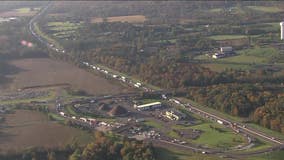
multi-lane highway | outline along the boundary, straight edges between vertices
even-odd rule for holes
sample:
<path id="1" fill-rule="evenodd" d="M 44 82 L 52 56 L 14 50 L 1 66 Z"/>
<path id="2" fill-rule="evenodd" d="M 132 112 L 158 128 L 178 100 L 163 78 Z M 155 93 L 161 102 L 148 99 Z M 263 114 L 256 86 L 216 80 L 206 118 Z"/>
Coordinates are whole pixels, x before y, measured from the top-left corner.
<path id="1" fill-rule="evenodd" d="M 277 139 L 266 134 L 255 129 L 250 128 L 240 123 L 234 122 L 225 118 L 208 112 L 199 108 L 188 103 L 175 100 L 174 103 L 181 106 L 186 108 L 189 111 L 193 113 L 201 115 L 205 115 L 204 118 L 213 119 L 216 121 L 222 122 L 225 126 L 225 124 L 231 126 L 231 128 L 238 131 L 252 136 L 261 138 L 267 141 L 272 142 L 278 145 L 278 148 L 283 148 L 284 144 L 282 140 Z M 29 25 L 29 30 L 34 37 L 42 43 L 48 47 L 58 52 L 60 52 L 64 53 L 66 51 L 62 50 L 59 50 L 59 48 L 55 48 L 53 44 L 51 44 L 46 40 L 35 32 L 34 27 L 34 23 L 39 17 L 45 13 L 47 9 L 51 6 L 52 3 L 50 3 L 45 7 L 36 15 L 30 20 Z M 166 94 L 165 92 L 161 91 L 157 91 L 157 93 L 161 94 L 161 96 Z M 163 99 L 166 99 L 172 102 L 173 99 L 169 99 L 166 97 Z M 152 88 L 151 91 L 153 91 Z"/>

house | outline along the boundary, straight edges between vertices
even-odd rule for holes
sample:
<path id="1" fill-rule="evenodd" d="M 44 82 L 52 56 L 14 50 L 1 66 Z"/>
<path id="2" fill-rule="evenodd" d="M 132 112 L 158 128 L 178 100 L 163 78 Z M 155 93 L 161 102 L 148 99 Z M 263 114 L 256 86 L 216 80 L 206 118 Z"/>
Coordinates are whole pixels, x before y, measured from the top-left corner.
<path id="1" fill-rule="evenodd" d="M 150 103 L 141 105 L 134 105 L 134 108 L 138 109 L 139 111 L 146 110 L 150 110 L 160 108 L 162 106 L 161 102 L 152 102 L 154 103 Z"/>
<path id="2" fill-rule="evenodd" d="M 178 121 L 179 120 L 185 118 L 185 114 L 182 113 L 176 110 L 169 110 L 171 111 L 166 111 L 165 114 L 166 117 L 172 120 Z"/>
<path id="3" fill-rule="evenodd" d="M 216 53 L 212 55 L 212 58 L 216 59 L 225 57 L 227 55 L 220 53 Z"/>
<path id="4" fill-rule="evenodd" d="M 220 47 L 220 51 L 216 53 L 215 52 L 212 56 L 212 58 L 216 59 L 221 58 L 235 54 L 235 52 L 234 52 L 232 47 L 230 46 L 226 46 L 228 47 Z"/>

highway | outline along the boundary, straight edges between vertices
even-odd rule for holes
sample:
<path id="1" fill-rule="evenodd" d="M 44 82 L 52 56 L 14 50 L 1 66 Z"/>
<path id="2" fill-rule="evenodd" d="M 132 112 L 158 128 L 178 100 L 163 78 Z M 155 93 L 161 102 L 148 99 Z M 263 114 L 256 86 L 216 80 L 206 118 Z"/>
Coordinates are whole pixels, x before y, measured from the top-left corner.
<path id="1" fill-rule="evenodd" d="M 283 148 L 283 144 L 284 144 L 281 140 L 275 138 L 267 135 L 255 129 L 250 128 L 246 126 L 243 124 L 237 123 L 227 119 L 213 114 L 196 107 L 191 104 L 187 103 L 183 103 L 178 101 L 176 104 L 186 108 L 188 111 L 201 115 L 201 114 L 206 115 L 208 115 L 203 117 L 213 120 L 211 119 L 222 121 L 225 125 L 225 123 L 230 125 L 233 130 L 239 130 L 239 131 L 255 137 L 259 137 L 267 141 L 269 141 L 278 145 L 278 148 Z M 36 32 L 34 30 L 34 23 L 41 15 L 45 13 L 47 9 L 51 6 L 52 3 L 49 3 L 46 7 L 42 9 L 39 13 L 32 18 L 29 23 L 29 30 L 34 37 L 42 43 L 48 47 L 58 52 L 65 52 L 59 50 L 58 48 L 54 48 L 52 44 L 49 44 L 49 42 L 43 38 L 36 34 Z M 156 92 L 162 95 L 166 94 L 169 92 L 158 91 Z M 130 96 L 128 95 L 123 95 L 126 96 Z M 164 99 L 168 99 L 169 100 L 170 99 L 166 98 Z"/>
<path id="2" fill-rule="evenodd" d="M 283 145 L 284 143 L 282 141 L 278 140 L 273 137 L 268 136 L 263 133 L 259 131 L 254 130 L 245 126 L 246 125 L 241 124 L 231 121 L 228 120 L 221 117 L 215 115 L 211 113 L 207 112 L 195 107 L 188 103 L 184 105 L 187 107 L 188 110 L 190 108 L 192 113 L 192 110 L 194 110 L 198 112 L 202 113 L 206 115 L 210 118 L 215 118 L 213 119 L 219 120 L 232 126 L 232 124 L 236 123 L 235 124 L 237 125 L 235 126 L 237 129 L 241 129 L 240 131 L 244 132 L 251 135 L 255 135 L 272 142 L 278 144 Z"/>

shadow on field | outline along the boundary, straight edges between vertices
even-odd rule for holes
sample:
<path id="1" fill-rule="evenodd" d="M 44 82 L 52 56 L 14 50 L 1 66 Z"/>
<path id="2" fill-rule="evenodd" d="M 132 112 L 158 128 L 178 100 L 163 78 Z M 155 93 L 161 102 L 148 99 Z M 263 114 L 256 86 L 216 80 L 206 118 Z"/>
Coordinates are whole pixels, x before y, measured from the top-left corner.
<path id="1" fill-rule="evenodd" d="M 6 77 L 7 75 L 11 75 L 16 74 L 23 71 L 26 71 L 22 69 L 10 64 L 5 61 L 0 61 L 0 85 L 4 85 L 5 84 L 10 83 L 14 80 L 11 78 Z"/>
<path id="2" fill-rule="evenodd" d="M 16 74 L 23 71 L 26 71 L 22 69 L 10 64 L 5 61 L 0 61 L 0 75 L 5 75 L 3 76 L 7 75 L 11 75 Z"/>
<path id="3" fill-rule="evenodd" d="M 0 146 L 3 142 L 4 143 L 8 141 L 11 141 L 15 135 L 10 134 L 6 133 L 0 131 Z"/>
<path id="4" fill-rule="evenodd" d="M 175 153 L 167 149 L 159 147 L 156 147 L 155 150 L 157 156 L 157 160 L 179 160 L 179 157 L 175 155 Z"/>

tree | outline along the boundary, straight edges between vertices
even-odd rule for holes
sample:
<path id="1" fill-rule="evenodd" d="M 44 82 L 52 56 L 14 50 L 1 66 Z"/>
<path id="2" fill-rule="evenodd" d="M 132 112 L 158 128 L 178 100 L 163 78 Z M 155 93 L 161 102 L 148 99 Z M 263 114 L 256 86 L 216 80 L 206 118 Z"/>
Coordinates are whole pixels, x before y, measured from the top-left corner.
<path id="1" fill-rule="evenodd" d="M 81 153 L 79 149 L 76 149 L 74 153 L 70 156 L 68 160 L 80 160 L 81 158 L 80 152 Z"/>
<path id="2" fill-rule="evenodd" d="M 48 152 L 47 159 L 50 160 L 56 160 L 56 157 L 55 152 L 51 151 L 52 152 Z"/>

